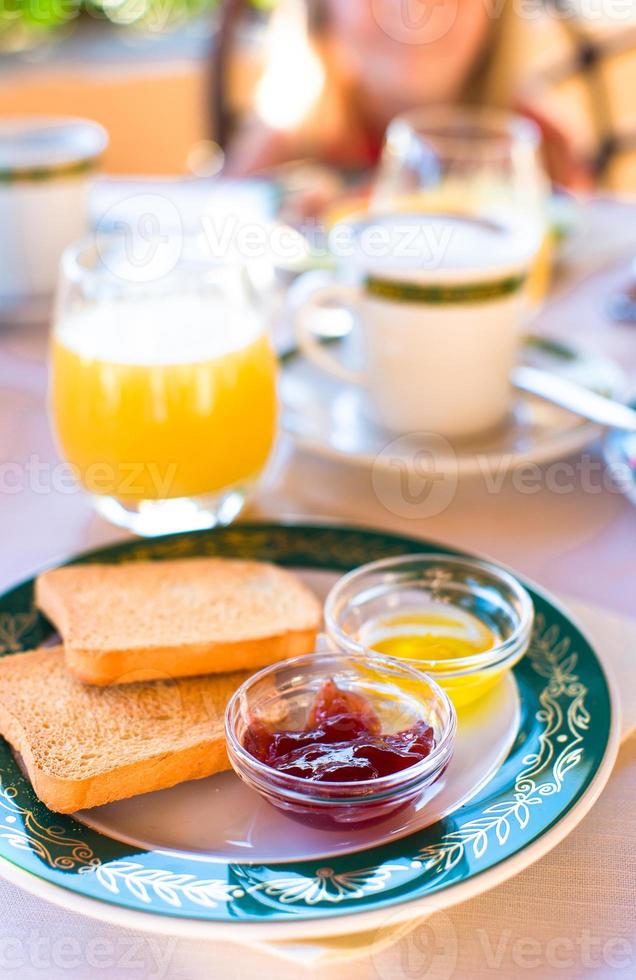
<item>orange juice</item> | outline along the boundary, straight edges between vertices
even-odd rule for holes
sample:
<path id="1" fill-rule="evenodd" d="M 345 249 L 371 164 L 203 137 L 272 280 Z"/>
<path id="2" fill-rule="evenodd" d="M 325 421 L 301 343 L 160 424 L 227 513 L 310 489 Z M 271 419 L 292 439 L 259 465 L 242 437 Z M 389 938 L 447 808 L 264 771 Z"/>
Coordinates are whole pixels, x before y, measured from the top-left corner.
<path id="1" fill-rule="evenodd" d="M 69 312 L 54 330 L 51 359 L 51 396 L 53 420 L 64 456 L 77 467 L 82 482 L 92 493 L 109 495 L 128 502 L 196 496 L 251 482 L 264 467 L 273 443 L 276 424 L 276 359 L 256 313 L 215 306 L 215 301 L 194 293 L 105 302 L 78 312 Z"/>

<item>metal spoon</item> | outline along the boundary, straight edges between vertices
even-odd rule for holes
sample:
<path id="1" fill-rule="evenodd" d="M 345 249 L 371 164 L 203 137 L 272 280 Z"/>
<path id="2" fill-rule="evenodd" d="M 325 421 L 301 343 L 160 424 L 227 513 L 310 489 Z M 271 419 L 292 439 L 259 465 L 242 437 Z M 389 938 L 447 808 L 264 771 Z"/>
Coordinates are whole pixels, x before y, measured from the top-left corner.
<path id="1" fill-rule="evenodd" d="M 591 390 L 581 385 L 555 374 L 529 366 L 518 366 L 511 373 L 511 382 L 515 388 L 539 397 L 600 425 L 625 431 L 636 432 L 636 411 L 628 406 Z"/>

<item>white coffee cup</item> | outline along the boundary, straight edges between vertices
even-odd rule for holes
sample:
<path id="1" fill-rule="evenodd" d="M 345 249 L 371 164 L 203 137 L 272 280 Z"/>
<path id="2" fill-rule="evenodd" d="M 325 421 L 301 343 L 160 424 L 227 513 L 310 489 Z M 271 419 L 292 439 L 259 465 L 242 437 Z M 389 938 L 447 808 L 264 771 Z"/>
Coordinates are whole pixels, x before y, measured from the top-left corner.
<path id="1" fill-rule="evenodd" d="M 331 248 L 339 257 L 340 279 L 314 289 L 295 312 L 294 322 L 298 342 L 305 355 L 324 371 L 363 389 L 368 413 L 379 425 L 396 432 L 430 431 L 451 439 L 475 434 L 500 424 L 509 410 L 511 390 L 509 376 L 515 361 L 525 309 L 525 279 L 536 245 L 488 221 L 441 214 L 396 214 L 338 226 L 331 235 Z M 320 311 L 328 305 L 344 307 L 356 314 L 364 364 L 357 371 L 345 365 L 320 341 Z"/>
<path id="2" fill-rule="evenodd" d="M 101 126 L 87 119 L 36 117 L 4 121 L 0 126 L 0 304 L 1 308 L 19 307 L 24 301 L 52 297 L 56 284 L 60 257 L 66 246 L 86 233 L 88 226 L 88 192 L 92 175 L 107 144 L 107 134 Z"/>

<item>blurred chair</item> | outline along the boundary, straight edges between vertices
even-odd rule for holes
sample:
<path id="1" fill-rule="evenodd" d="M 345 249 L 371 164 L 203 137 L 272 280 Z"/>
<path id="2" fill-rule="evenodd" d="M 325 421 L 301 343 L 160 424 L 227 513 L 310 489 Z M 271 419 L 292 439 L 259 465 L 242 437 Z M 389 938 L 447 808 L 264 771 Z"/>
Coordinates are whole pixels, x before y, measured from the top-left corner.
<path id="1" fill-rule="evenodd" d="M 577 144 L 577 148 L 586 158 L 600 186 L 611 190 L 636 191 L 636 30 L 636 26 L 595 21 L 581 16 L 572 0 L 546 0 L 546 7 L 551 16 L 546 25 L 542 62 L 529 76 L 528 85 L 530 90 L 534 87 L 539 100 L 561 120 Z"/>
<path id="2" fill-rule="evenodd" d="M 212 44 L 210 70 L 210 98 L 209 111 L 212 137 L 223 150 L 226 146 L 235 126 L 235 114 L 230 94 L 231 65 L 236 43 L 237 29 L 248 7 L 248 0 L 222 0 L 218 16 L 217 27 Z"/>

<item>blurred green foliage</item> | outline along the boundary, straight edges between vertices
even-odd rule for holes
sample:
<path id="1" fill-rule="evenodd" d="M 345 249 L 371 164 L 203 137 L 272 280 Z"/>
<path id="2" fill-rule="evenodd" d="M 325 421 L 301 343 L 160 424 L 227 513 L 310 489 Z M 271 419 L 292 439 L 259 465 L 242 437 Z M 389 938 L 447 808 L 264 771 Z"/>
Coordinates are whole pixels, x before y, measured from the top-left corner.
<path id="1" fill-rule="evenodd" d="M 87 16 L 123 27 L 127 26 L 151 32 L 162 32 L 198 15 L 213 11 L 222 0 L 0 0 L 0 50 L 19 50 L 35 46 L 55 33 L 64 33 L 70 29 L 80 16 Z M 270 10 L 277 0 L 250 0 L 250 5 L 260 11 Z"/>
<path id="2" fill-rule="evenodd" d="M 28 45 L 30 39 L 34 42 L 51 30 L 62 26 L 77 17 L 82 0 L 0 0 L 0 44 L 4 47 L 20 47 Z"/>

